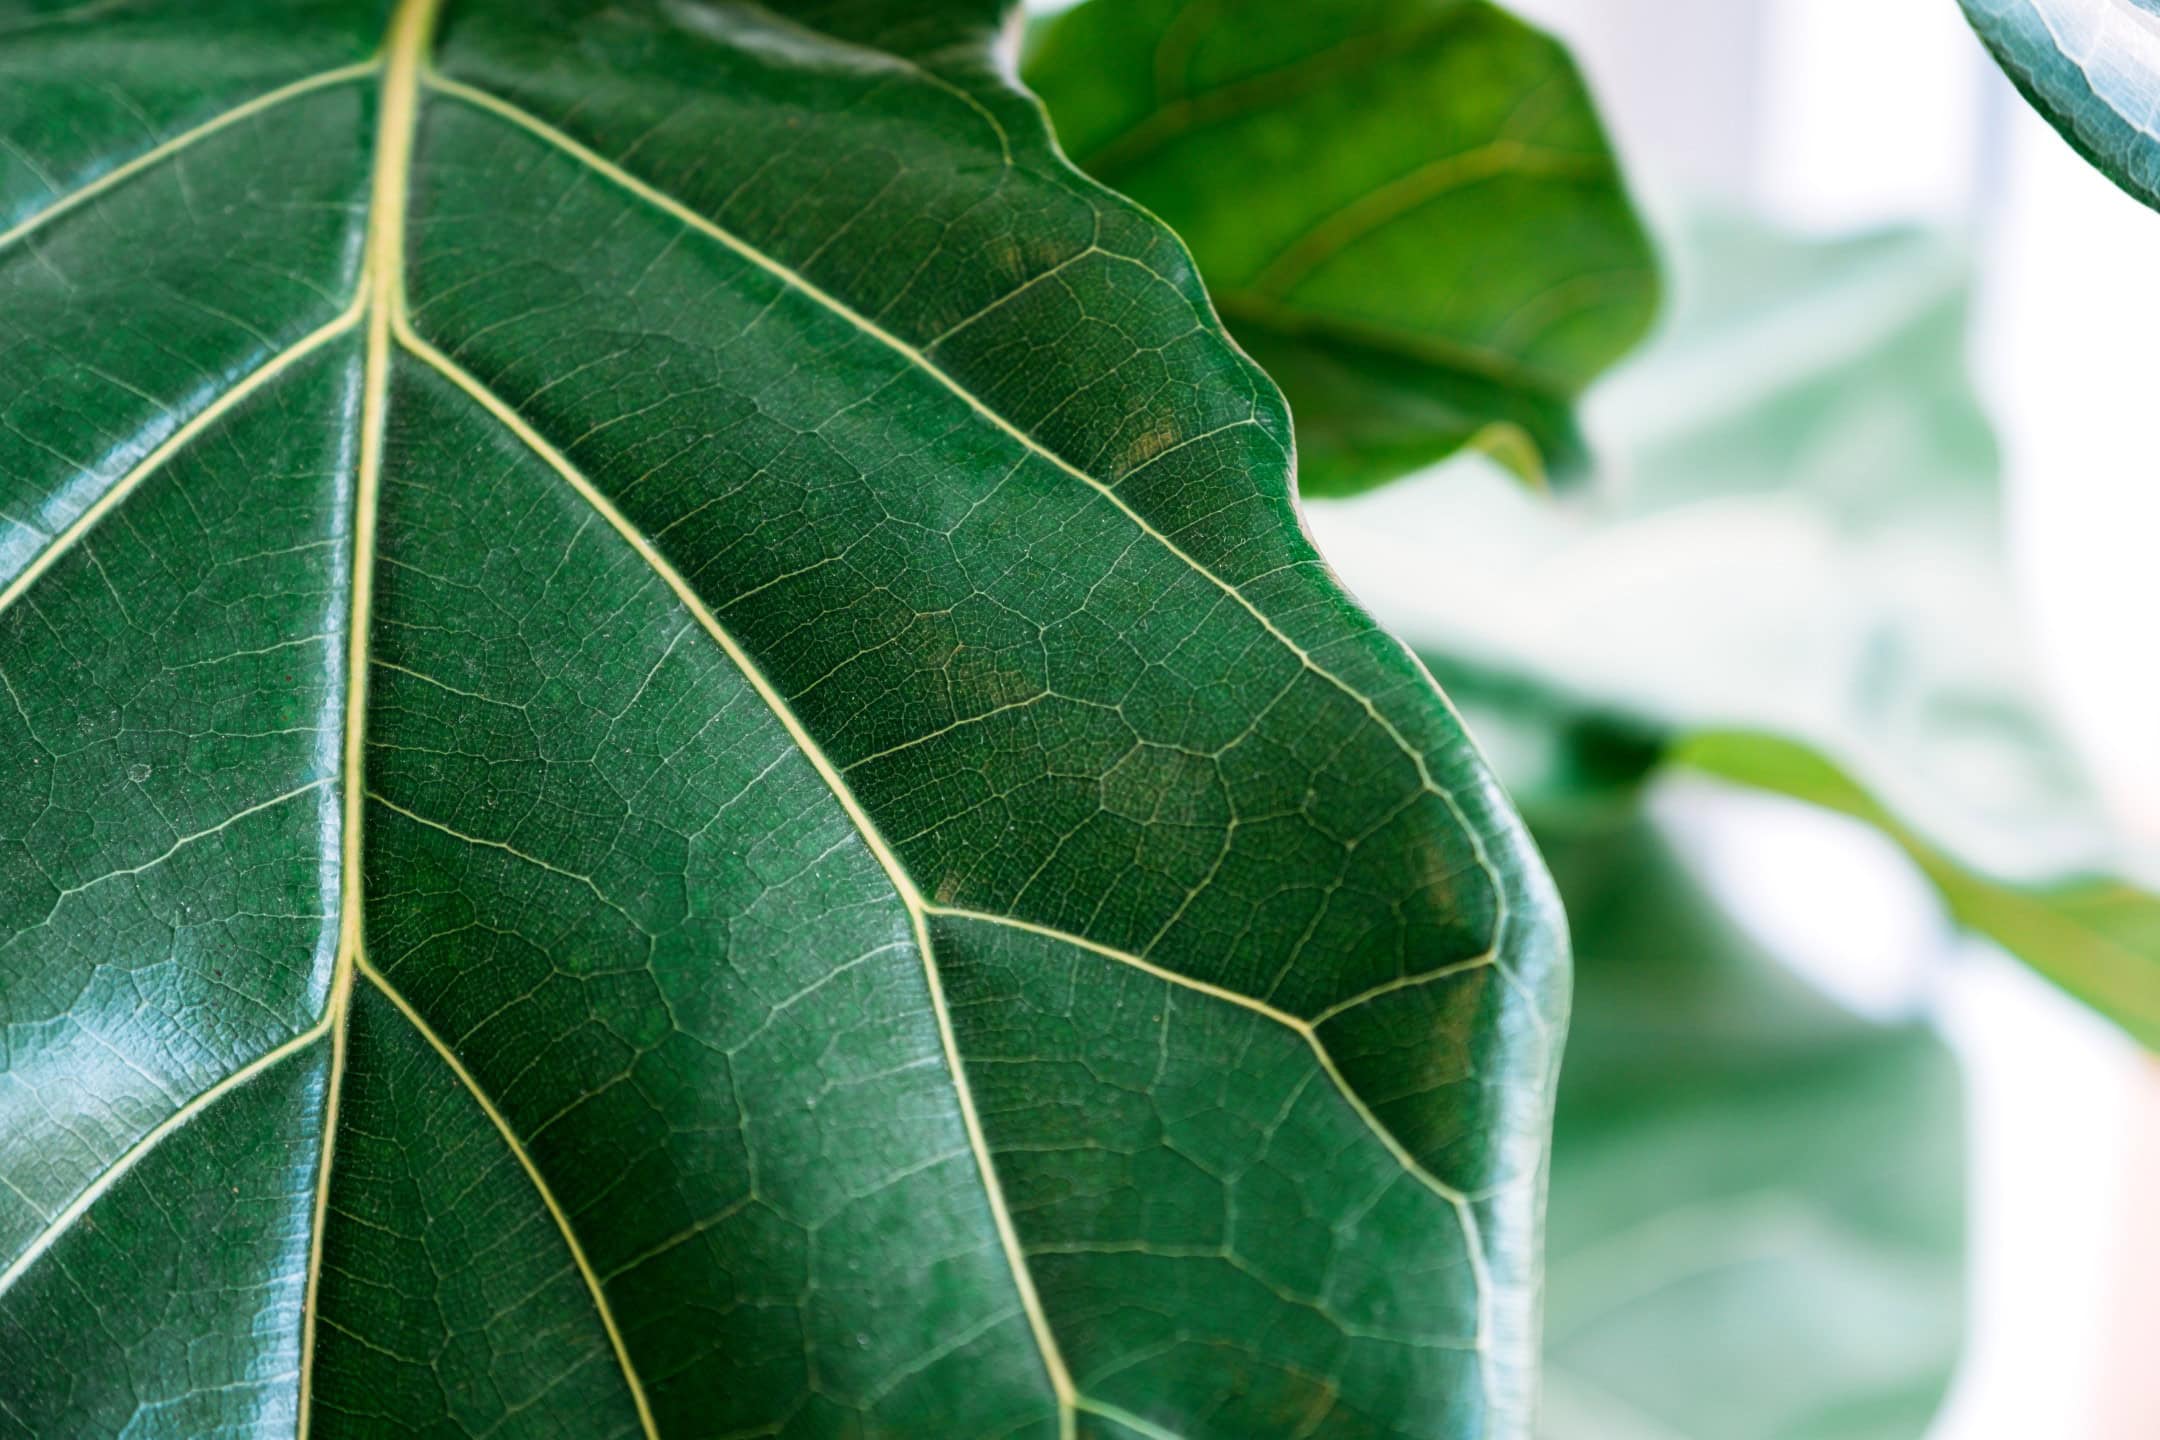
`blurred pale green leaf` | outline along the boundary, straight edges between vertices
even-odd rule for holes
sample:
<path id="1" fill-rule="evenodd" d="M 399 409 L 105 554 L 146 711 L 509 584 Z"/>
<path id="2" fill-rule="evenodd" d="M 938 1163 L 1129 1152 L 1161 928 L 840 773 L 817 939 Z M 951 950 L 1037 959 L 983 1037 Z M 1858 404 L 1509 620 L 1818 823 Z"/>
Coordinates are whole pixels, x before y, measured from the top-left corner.
<path id="1" fill-rule="evenodd" d="M 2160 1045 L 2160 912 L 2044 698 L 2002 562 L 1995 447 L 1963 370 L 1968 266 L 1956 246 L 1917 232 L 1807 245 L 1728 221 L 1697 226 L 1681 250 L 1678 309 L 1667 335 L 1594 397 L 1591 429 L 1612 468 L 1595 491 L 1567 505 L 1525 495 L 1491 473 L 1464 464 L 1353 502 L 1309 508 L 1315 533 L 1376 609 L 1423 652 L 1526 805 L 1593 805 L 1673 760 L 1850 813 L 1880 826 L 1909 851 L 1960 920 L 1995 939 L 2153 1045 Z"/>
<path id="2" fill-rule="evenodd" d="M 1640 819 L 1538 831 L 1571 913 L 1576 934 L 1578 1000 L 1557 1114 L 1549 1224 L 1545 1440 L 1911 1440 L 1922 1433 L 1952 1372 L 1961 1334 L 1964 1229 L 1961 1097 L 1956 1065 L 1940 1040 L 1923 1025 L 1880 1026 L 1848 1016 L 1784 972 L 1706 893 L 1653 825 Z"/>
<path id="3" fill-rule="evenodd" d="M 2160 206 L 2160 20 L 2160 5 L 2153 0 L 1960 0 L 1969 20 L 2026 99 L 2090 162 L 2129 193 L 2149 205 Z"/>
<path id="4" fill-rule="evenodd" d="M 1668 751 L 1670 760 L 1733 782 L 1801 799 L 1864 821 L 1900 845 L 1940 893 L 1952 917 L 2020 955 L 2067 990 L 2113 1016 L 2144 1043 L 2160 1049 L 2160 923 L 2160 902 L 2139 886 L 2099 875 L 2023 885 L 2001 884 L 1959 862 L 1952 854 L 1914 831 L 1823 754 L 1806 746 L 1768 734 L 1708 731 L 1683 738 Z"/>
<path id="5" fill-rule="evenodd" d="M 1062 143 L 1084 169 L 1153 209 L 1188 242 L 1229 328 L 1286 392 L 1294 411 L 1304 494 L 1346 493 L 1381 483 L 1472 445 L 1528 478 L 1577 472 L 1584 457 L 1571 410 L 1579 390 L 1642 337 L 1657 304 L 1651 253 L 1584 85 L 1560 45 L 1482 0 L 1093 0 L 1044 24 L 1030 45 L 1025 77 L 1047 103 Z"/>

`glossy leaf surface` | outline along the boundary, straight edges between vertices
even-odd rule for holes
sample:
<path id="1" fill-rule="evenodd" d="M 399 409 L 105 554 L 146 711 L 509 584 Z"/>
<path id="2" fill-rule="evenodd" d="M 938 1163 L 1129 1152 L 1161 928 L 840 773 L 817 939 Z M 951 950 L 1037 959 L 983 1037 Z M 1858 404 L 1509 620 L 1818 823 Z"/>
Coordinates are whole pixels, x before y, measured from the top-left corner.
<path id="1" fill-rule="evenodd" d="M 1548 1440 L 1907 1440 L 1925 1433 L 1957 1361 L 1963 1322 L 1964 1126 L 1958 1069 L 1944 1042 L 1921 1023 L 1875 1024 L 1845 1013 L 1784 971 L 1695 875 L 1667 822 L 1634 817 L 1551 826 L 1533 817 L 1568 906 L 1577 946 L 1577 1010 L 1556 1116 L 1550 1232 L 1546 1370 L 1540 1433 Z"/>
<path id="2" fill-rule="evenodd" d="M 2123 189 L 2149 205 L 2160 206 L 2160 7 L 2148 0 L 1960 0 L 1968 19 L 2021 93 L 2087 159 Z"/>
<path id="3" fill-rule="evenodd" d="M 1282 401 L 1215 325 L 1184 252 L 1160 225 L 1066 167 L 996 53 L 994 5 L 701 6 L 477 0 L 402 5 L 0 6 L 0 1266 L 0 1434 L 1519 1436 L 1526 1424 L 1543 1142 L 1566 962 L 1544 871 L 1422 670 L 1338 591 L 1294 521 Z"/>
<path id="4" fill-rule="evenodd" d="M 1919 233 L 1890 233 L 1828 245 L 1800 244 L 1740 222 L 1698 225 L 1678 264 L 1680 301 L 1670 333 L 1599 394 L 1592 423 L 1610 472 L 1576 505 L 1541 502 L 1496 475 L 1444 474 L 1337 507 L 1312 506 L 1313 528 L 1383 616 L 1420 646 L 1525 804 L 1594 803 L 1670 759 L 1846 812 L 1883 827 L 1935 882 L 1953 911 L 2151 1045 L 2160 1045 L 2160 915 L 2144 858 L 2111 821 L 2101 791 L 2052 713 L 2003 564 L 1995 445 L 1963 371 L 1967 267 L 1956 246 Z M 1445 536 L 1477 534 L 1480 546 L 1440 555 Z"/>
<path id="5" fill-rule="evenodd" d="M 1231 331 L 1285 391 L 1296 418 L 1301 488 L 1308 494 L 1345 493 L 1388 481 L 1470 444 L 1530 477 L 1578 471 L 1584 459 L 1572 412 L 1580 389 L 1642 336 L 1656 305 L 1652 256 L 1583 83 L 1560 45 L 1482 0 L 1237 0 L 1091 0 L 1043 25 L 1025 67 L 1077 164 L 1160 214 L 1188 243 Z"/>

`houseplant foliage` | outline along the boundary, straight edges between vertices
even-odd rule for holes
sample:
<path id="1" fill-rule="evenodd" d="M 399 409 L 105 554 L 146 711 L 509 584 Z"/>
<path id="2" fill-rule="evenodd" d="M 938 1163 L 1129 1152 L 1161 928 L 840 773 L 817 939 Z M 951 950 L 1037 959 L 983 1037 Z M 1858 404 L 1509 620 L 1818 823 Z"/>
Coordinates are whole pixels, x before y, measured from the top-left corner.
<path id="1" fill-rule="evenodd" d="M 1679 227 L 1670 262 L 1675 305 L 1667 330 L 1593 398 L 1588 421 L 1602 467 L 1595 487 L 1559 503 L 1473 461 L 1354 501 L 1311 506 L 1315 532 L 1394 624 L 1420 643 L 1531 823 L 1567 906 L 1575 953 L 1575 996 L 1553 1139 L 1541 1436 L 1561 1440 L 1898 1440 L 1921 1433 L 1949 1382 L 1963 1334 L 1963 1118 L 1954 1057 L 1926 1025 L 1854 1018 L 1792 978 L 1687 863 L 1685 813 L 1646 801 L 1702 773 L 1852 813 L 1908 848 L 1955 914 L 2062 978 L 2121 976 L 2090 996 L 2135 1029 L 2149 1009 L 2152 946 L 2134 930 L 2152 902 L 2130 886 L 2021 884 L 1979 868 L 1988 860 L 2040 870 L 2108 861 L 2112 842 L 2070 748 L 2037 702 L 2000 565 L 1996 446 L 1962 368 L 1968 273 L 1962 252 L 1938 236 L 1900 231 L 1823 244 L 1730 219 Z M 1477 535 L 1473 550 L 1441 549 L 1452 535 Z"/>
<path id="2" fill-rule="evenodd" d="M 1525 805 L 1588 800 L 1656 765 L 1704 772 L 1838 811 L 1873 825 L 1906 850 L 1959 922 L 1991 938 L 2152 1046 L 2160 1042 L 2160 912 L 2135 849 L 2111 822 L 2094 781 L 2050 712 L 2003 564 L 1995 445 L 1963 369 L 1968 263 L 1954 242 L 1910 230 L 1814 244 L 1730 219 L 1687 226 L 1674 250 L 1676 303 L 1670 329 L 1596 399 L 1592 422 L 1608 472 L 1575 507 L 1527 502 L 1504 477 L 1463 473 L 1415 482 L 1312 516 L 1317 534 L 1350 573 L 1380 577 L 1366 592 L 1381 614 L 1422 648 Z M 1415 559 L 1443 534 L 1478 533 L 1482 546 L 1444 567 Z M 1605 622 L 1587 631 L 1578 618 L 1594 605 Z"/>
<path id="3" fill-rule="evenodd" d="M 2153 132 L 2153 98 L 2156 75 L 2160 75 L 2160 12 L 2147 0 L 1960 0 L 1968 19 L 2021 92 L 2079 152 L 2124 189 L 2149 205 L 2160 205 L 2160 144 Z"/>
<path id="4" fill-rule="evenodd" d="M 1066 167 L 998 52 L 996 4 L 720 5 L 214 3 L 5 9 L 0 110 L 0 1125 L 0 1433 L 886 1434 L 917 1423 L 968 1436 L 1519 1435 L 1525 1432 L 1544 1127 L 1565 998 L 1562 932 L 1543 869 L 1427 676 L 1336 589 L 1294 520 L 1285 407 L 1216 323 L 1183 249 L 1157 221 Z"/>
<path id="5" fill-rule="evenodd" d="M 1077 164 L 1160 214 L 1190 246 L 1231 332 L 1286 392 L 1297 420 L 1301 491 L 1309 496 L 1366 489 L 1471 444 L 1527 477 L 1578 475 L 1586 458 L 1572 415 L 1576 394 L 1645 333 L 1658 299 L 1654 262 L 1593 106 L 1571 61 L 1559 44 L 1484 0 L 1343 0 L 1319 6 L 1278 0 L 1094 0 L 1045 21 L 1031 37 L 1025 70 Z"/>
<path id="6" fill-rule="evenodd" d="M 1907 850 L 1961 922 L 1999 942 L 2150 1045 L 2160 1044 L 2160 909 L 2036 692 L 2000 562 L 1994 445 L 1963 372 L 1965 261 L 1937 238 L 1893 234 L 1817 249 L 1709 220 L 1685 238 L 1693 289 L 1657 349 L 1607 390 L 1600 484 L 1565 507 L 1461 481 L 1312 514 L 1321 538 L 1391 625 L 1414 641 L 1490 748 L 1542 754 L 1510 786 L 1595 792 L 1667 761 L 1831 808 L 1877 826 Z M 1333 7 L 1094 0 L 1041 25 L 1026 70 L 1078 162 L 1157 209 L 1184 234 L 1234 333 L 1277 377 L 1296 412 L 1306 494 L 1371 490 L 1470 444 L 1520 475 L 1537 452 L 1584 458 L 1569 408 L 1536 403 L 1580 389 L 1641 336 L 1656 290 L 1646 247 L 1573 66 L 1554 42 L 1487 5 L 1382 0 Z M 2150 83 L 2160 24 L 2134 0 L 1967 0 L 2006 65 L 2085 74 L 2102 95 Z M 1528 313 L 1552 322 L 1540 335 L 1571 357 L 1567 386 L 1482 388 L 1434 357 L 1487 347 Z M 1277 300 L 1246 304 L 1275 232 L 1318 236 L 1333 248 Z M 2049 110 L 2134 191 L 2138 168 L 2159 165 L 2149 136 L 2103 146 L 2092 101 Z M 1461 298 L 1467 288 L 1509 318 L 1480 327 Z M 2066 53 L 2032 38 L 2054 25 Z"/>

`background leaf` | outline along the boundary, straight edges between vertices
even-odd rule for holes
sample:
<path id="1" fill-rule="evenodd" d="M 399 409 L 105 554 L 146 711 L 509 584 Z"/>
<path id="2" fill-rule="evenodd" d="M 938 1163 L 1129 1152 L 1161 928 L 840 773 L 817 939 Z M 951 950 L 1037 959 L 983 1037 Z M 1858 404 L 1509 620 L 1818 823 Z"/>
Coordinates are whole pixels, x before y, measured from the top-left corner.
<path id="1" fill-rule="evenodd" d="M 2160 908 L 2043 697 L 2001 560 L 1994 444 L 1964 375 L 1965 259 L 1954 245 L 1910 231 L 1826 244 L 1795 243 L 1739 221 L 1703 221 L 1679 249 L 1680 300 L 1670 332 L 1596 396 L 1593 420 L 1606 470 L 1596 491 L 1558 505 L 1466 468 L 1310 513 L 1316 533 L 1379 611 L 1418 644 L 1526 805 L 1598 805 L 1668 760 L 1828 806 L 1880 825 L 1915 857 L 1963 922 L 1984 931 L 2151 1044 L 2160 1043 Z M 1475 550 L 1440 554 L 1441 536 L 1479 535 Z"/>
<path id="2" fill-rule="evenodd" d="M 1469 444 L 1527 477 L 1578 472 L 1584 460 L 1571 406 L 1582 386 L 1642 337 L 1657 302 L 1653 260 L 1583 83 L 1560 45 L 1482 0 L 1366 0 L 1318 5 L 1292 0 L 1093 0 L 1044 23 L 1031 43 L 1025 74 L 1047 103 L 1064 147 L 1085 170 L 1152 208 L 1191 246 L 1215 303 L 1236 336 L 1284 390 L 1297 420 L 1300 489 L 1308 495 L 1351 492 L 1393 479 Z"/>
<path id="3" fill-rule="evenodd" d="M 2101 877 L 2009 885 L 1975 871 L 1909 827 L 1820 753 L 1773 735 L 1709 731 L 1684 738 L 1671 753 L 1675 762 L 1726 780 L 1799 799 L 1867 822 L 1900 846 L 1941 895 L 1953 919 L 2019 955 L 2059 985 L 2111 1017 L 2146 1046 L 2160 1050 L 2160 901 L 2140 886 Z"/>
<path id="4" fill-rule="evenodd" d="M 1793 978 L 1722 910 L 1654 822 L 1636 815 L 1537 828 L 1566 900 L 1577 940 L 1577 1013 L 1557 1111 L 1550 1229 L 1546 1393 L 1540 1432 L 1550 1440 L 1908 1440 L 1923 1433 L 1950 1378 L 1962 1333 L 1964 1196 L 1960 1083 L 1952 1055 L 1924 1024 L 1876 1025 L 1845 1014 Z"/>
<path id="5" fill-rule="evenodd" d="M 2160 139 L 2154 133 L 2153 96 L 2160 79 L 2160 10 L 2148 0 L 1960 0 L 1969 21 L 2022 94 L 2084 157 L 2126 191 L 2149 205 L 2160 206 Z"/>
<path id="6" fill-rule="evenodd" d="M 1566 1000 L 1563 934 L 1542 866 L 1428 676 L 1342 594 L 1296 525 L 1282 400 L 1215 324 L 1185 253 L 1159 224 L 1065 166 L 998 53 L 993 4 L 720 6 L 496 0 L 215 4 L 0 8 L 0 396 L 0 1435 L 365 1433 L 1519 1436 L 1527 1426 L 1548 1092 Z"/>

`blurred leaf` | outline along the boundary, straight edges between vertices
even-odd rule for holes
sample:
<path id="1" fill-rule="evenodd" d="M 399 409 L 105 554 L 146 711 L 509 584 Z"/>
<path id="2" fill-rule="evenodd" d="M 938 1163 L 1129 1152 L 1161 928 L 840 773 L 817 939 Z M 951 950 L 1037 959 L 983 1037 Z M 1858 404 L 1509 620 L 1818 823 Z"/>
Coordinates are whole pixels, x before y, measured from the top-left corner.
<path id="1" fill-rule="evenodd" d="M 2143 889 L 2082 765 L 2043 702 L 2002 562 L 1995 444 L 1963 372 L 1967 263 L 1956 246 L 1910 231 L 1808 245 L 1730 221 L 1696 226 L 1683 249 L 1678 308 L 1668 335 L 1594 397 L 1591 428 L 1613 471 L 1575 504 L 1541 502 L 1466 465 L 1347 504 L 1310 506 L 1309 518 L 1331 559 L 1362 580 L 1366 601 L 1420 649 L 1526 806 L 1595 806 L 1674 759 L 1852 813 L 1884 828 L 1910 852 L 1963 923 L 1988 934 L 2155 1046 L 2160 1046 L 2160 902 Z"/>
<path id="2" fill-rule="evenodd" d="M 1062 143 L 1084 169 L 1151 208 L 1186 239 L 1231 330 L 1289 396 L 1296 420 L 1303 493 L 1346 493 L 1379 484 L 1471 445 L 1528 479 L 1580 469 L 1583 453 L 1571 406 L 1582 387 L 1643 336 L 1657 304 L 1652 256 L 1581 78 L 1558 43 L 1479 0 L 1227 0 L 1094 0 L 1045 23 L 1032 45 L 1025 76 L 1050 108 Z"/>
<path id="3" fill-rule="evenodd" d="M 2149 205 L 2160 207 L 2160 140 L 2153 131 L 2156 91 L 2160 91 L 2160 5 L 2153 0 L 1960 0 L 1969 20 L 2023 96 L 2092 164 L 2130 194 Z"/>
<path id="4" fill-rule="evenodd" d="M 1578 1004 L 1558 1104 L 1549 1219 L 1545 1440 L 1911 1440 L 1923 1431 L 1954 1366 L 1962 1324 L 1963 1173 L 1960 1083 L 1952 1056 L 1924 1025 L 1880 1026 L 1850 1017 L 1789 976 L 1705 892 L 1651 824 L 1539 830 L 1575 925 Z"/>
<path id="5" fill-rule="evenodd" d="M 1817 751 L 1773 736 L 1735 732 L 1712 732 L 1685 738 L 1669 753 L 1672 760 L 1727 780 L 1786 795 L 1852 816 L 1876 827 L 1903 848 L 1937 888 L 1955 919 L 2025 958 L 2062 987 L 2111 1015 L 2145 1045 L 2160 1050 L 2160 902 L 2138 888 L 2102 878 L 2026 888 L 2000 885 L 1969 869 L 1904 825 L 1861 786 Z"/>

